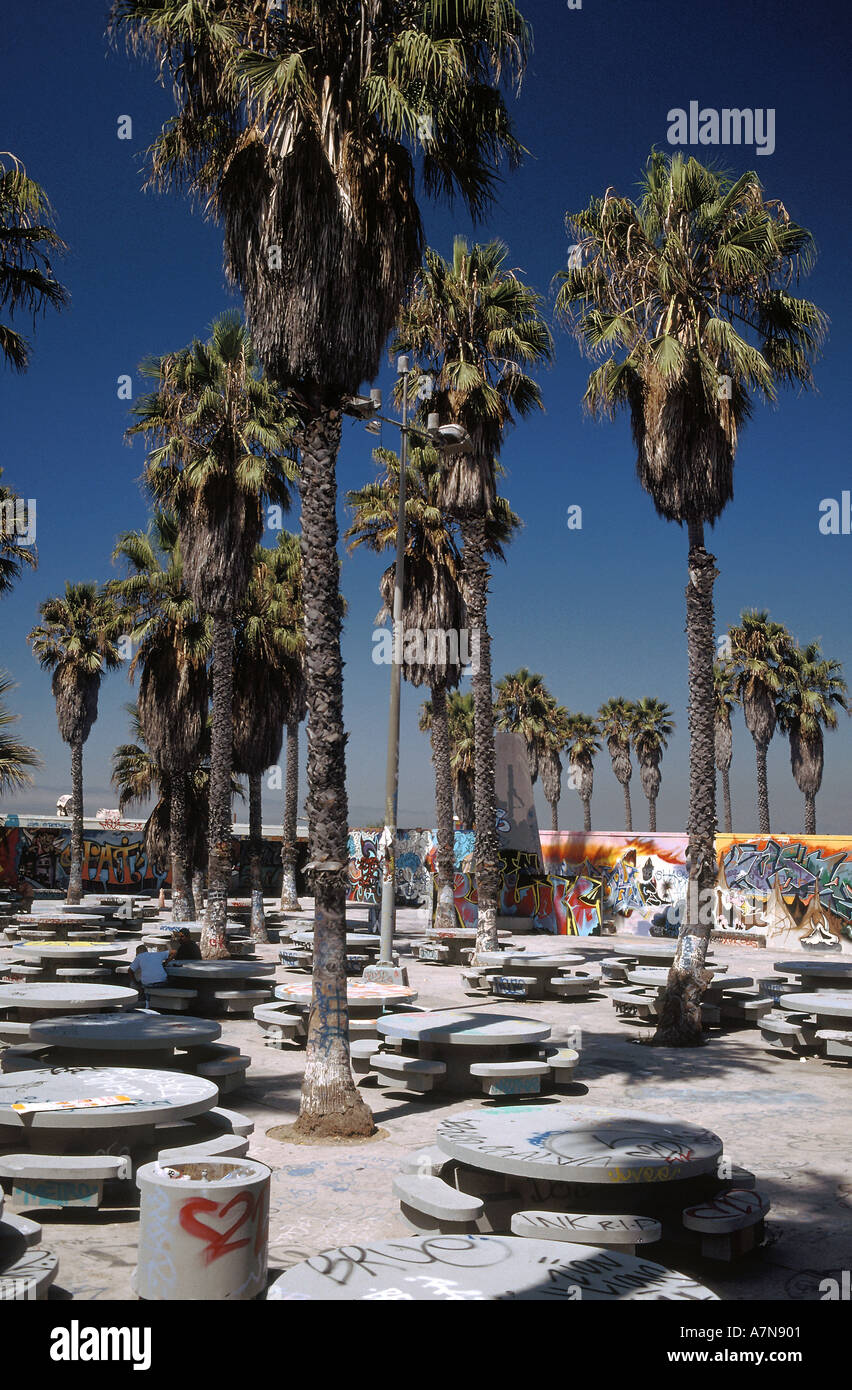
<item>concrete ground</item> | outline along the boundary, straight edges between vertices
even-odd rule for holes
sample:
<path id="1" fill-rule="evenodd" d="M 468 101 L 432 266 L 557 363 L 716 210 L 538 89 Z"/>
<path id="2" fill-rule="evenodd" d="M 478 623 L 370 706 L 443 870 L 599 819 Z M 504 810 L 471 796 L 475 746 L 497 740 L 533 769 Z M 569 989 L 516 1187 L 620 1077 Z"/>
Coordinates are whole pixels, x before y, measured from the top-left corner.
<path id="1" fill-rule="evenodd" d="M 661 1261 L 702 1278 L 722 1299 L 818 1300 L 820 1281 L 849 1268 L 852 1245 L 852 1177 L 848 1169 L 852 1074 L 848 1065 L 769 1053 L 756 1027 L 711 1034 L 710 1044 L 699 1050 L 652 1049 L 636 1045 L 652 1029 L 619 1020 L 605 991 L 586 1003 L 487 1001 L 464 994 L 459 968 L 429 966 L 412 960 L 410 942 L 426 925 L 423 912 L 401 909 L 398 919 L 401 955 L 423 1006 L 474 1007 L 478 1013 L 509 1012 L 548 1020 L 556 1038 L 578 1027 L 582 1033 L 575 1095 L 563 1099 L 659 1113 L 702 1125 L 720 1134 L 729 1161 L 753 1172 L 771 1204 L 765 1248 L 731 1265 L 705 1262 L 685 1249 Z M 223 1103 L 250 1116 L 255 1124 L 249 1154 L 273 1169 L 270 1227 L 270 1269 L 276 1274 L 321 1249 L 404 1235 L 391 1185 L 402 1156 L 433 1141 L 437 1123 L 448 1114 L 480 1106 L 480 1099 L 431 1098 L 379 1089 L 369 1080 L 361 1088 L 386 1136 L 360 1144 L 295 1145 L 268 1138 L 268 1130 L 296 1119 L 305 1052 L 287 1043 L 281 1052 L 264 1046 L 260 1028 L 251 1020 L 224 1020 L 223 1036 L 253 1058 L 245 1088 L 224 1097 Z M 42 1245 L 60 1255 L 59 1285 L 66 1295 L 80 1300 L 131 1299 L 130 1277 L 136 1260 L 137 1212 L 104 1208 L 91 1214 L 45 1213 Z M 739 974 L 768 977 L 780 952 L 724 946 L 714 953 Z M 611 955 L 627 938 L 588 939 L 521 937 L 516 943 L 582 951 L 587 956 Z M 259 948 L 261 957 L 277 961 L 277 946 Z M 279 967 L 277 980 L 290 977 Z"/>

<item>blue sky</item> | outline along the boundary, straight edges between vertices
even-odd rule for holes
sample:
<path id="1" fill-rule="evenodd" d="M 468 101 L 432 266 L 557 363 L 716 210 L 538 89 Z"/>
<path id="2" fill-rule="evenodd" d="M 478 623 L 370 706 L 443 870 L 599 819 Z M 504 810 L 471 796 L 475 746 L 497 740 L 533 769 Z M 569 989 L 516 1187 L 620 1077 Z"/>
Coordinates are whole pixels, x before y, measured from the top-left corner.
<path id="1" fill-rule="evenodd" d="M 848 182 L 837 153 L 849 149 L 848 17 L 824 0 L 805 5 L 773 0 L 694 6 L 679 0 L 583 0 L 579 10 L 560 0 L 520 0 L 535 32 L 535 50 L 514 116 L 530 157 L 505 183 L 486 223 L 473 230 L 462 211 L 423 204 L 429 243 L 448 255 L 456 232 L 504 239 L 512 261 L 552 304 L 551 278 L 564 265 L 568 243 L 563 216 L 611 186 L 630 194 L 652 145 L 665 147 L 671 107 L 772 108 L 776 113 L 776 151 L 696 149 L 735 171 L 756 167 L 767 191 L 813 231 L 821 254 L 804 290 L 831 316 L 831 333 L 817 368 L 818 394 L 782 396 L 776 408 L 758 407 L 739 444 L 733 502 L 710 536 L 718 561 L 717 628 L 720 632 L 747 606 L 766 607 L 802 640 L 815 638 L 852 673 L 852 646 L 847 619 L 852 536 L 819 534 L 819 502 L 852 487 L 848 458 Z M 130 373 L 135 395 L 144 388 L 135 368 L 145 354 L 181 347 L 233 301 L 221 268 L 221 234 L 180 200 L 141 192 L 142 152 L 173 107 L 150 68 L 108 48 L 101 0 L 23 3 L 4 12 L 0 84 L 1 146 L 15 152 L 49 193 L 70 251 L 61 269 L 72 307 L 37 323 L 31 369 L 21 378 L 0 370 L 3 481 L 37 502 L 40 565 L 1 603 L 2 663 L 20 684 L 12 697 L 21 736 L 39 748 L 46 763 L 32 792 L 4 800 L 3 810 L 49 811 L 70 782 L 67 749 L 59 740 L 48 678 L 38 670 L 25 640 L 40 601 L 70 578 L 107 579 L 115 535 L 146 523 L 141 447 L 123 444 L 127 402 L 118 399 L 118 376 Z M 687 799 L 686 654 L 683 634 L 686 537 L 662 521 L 637 483 L 627 423 L 595 424 L 580 409 L 588 368 L 570 337 L 557 331 L 557 360 L 541 379 L 546 411 L 509 434 L 503 454 L 505 490 L 525 526 L 493 578 L 491 607 L 495 677 L 523 665 L 542 672 L 561 704 L 591 713 L 610 695 L 654 695 L 672 704 L 678 728 L 664 762 L 657 822 L 661 830 L 682 830 Z M 345 560 L 342 583 L 349 605 L 344 642 L 351 823 L 377 820 L 382 809 L 388 670 L 370 661 L 382 560 L 360 554 Z M 120 673 L 103 683 L 99 719 L 85 749 L 87 815 L 116 801 L 108 782 L 110 753 L 128 735 L 123 705 L 134 693 Z M 399 824 L 432 824 L 434 815 L 428 743 L 416 729 L 420 693 L 404 687 Z M 820 831 L 847 833 L 852 722 L 843 715 L 841 729 L 827 739 L 826 772 L 816 809 Z M 773 829 L 801 830 L 803 803 L 790 774 L 787 744 L 776 737 L 768 759 Z M 739 714 L 735 728 L 732 782 L 735 829 L 754 829 L 754 748 Z M 371 437 L 347 421 L 339 464 L 340 493 L 372 476 Z M 604 750 L 597 767 L 592 823 L 599 829 L 622 827 L 621 793 Z M 579 798 L 566 789 L 560 809 L 564 829 L 581 825 Z M 645 804 L 634 776 L 634 825 L 646 826 Z M 567 508 L 582 505 L 583 530 L 567 529 Z M 266 791 L 264 819 L 276 819 L 280 794 Z M 119 116 L 132 116 L 133 139 L 117 139 Z"/>

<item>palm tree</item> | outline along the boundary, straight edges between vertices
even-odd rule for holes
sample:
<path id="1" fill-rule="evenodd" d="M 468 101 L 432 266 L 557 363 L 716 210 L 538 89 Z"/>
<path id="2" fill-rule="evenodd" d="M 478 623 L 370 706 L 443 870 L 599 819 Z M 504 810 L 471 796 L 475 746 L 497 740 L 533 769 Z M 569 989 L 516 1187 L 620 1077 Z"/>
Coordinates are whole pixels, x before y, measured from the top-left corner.
<path id="1" fill-rule="evenodd" d="M 649 832 L 656 832 L 656 803 L 661 782 L 660 763 L 669 738 L 675 727 L 671 711 L 667 704 L 652 697 L 646 697 L 639 700 L 634 707 L 633 745 L 640 765 L 640 777 L 649 807 Z"/>
<path id="2" fill-rule="evenodd" d="M 498 729 L 520 734 L 526 746 L 532 784 L 538 780 L 540 759 L 551 731 L 551 712 L 554 705 L 553 697 L 544 684 L 543 677 L 523 667 L 497 682 L 494 706 L 495 725 Z"/>
<path id="3" fill-rule="evenodd" d="M 164 863 L 169 859 L 171 844 L 171 789 L 169 775 L 156 760 L 148 747 L 137 704 L 127 703 L 124 707 L 130 718 L 134 742 L 119 745 L 113 752 L 111 782 L 118 792 L 118 806 L 121 811 L 147 805 L 152 797 L 156 797 L 155 804 L 147 818 L 143 834 L 143 843 L 149 860 Z"/>
<path id="4" fill-rule="evenodd" d="M 496 465 L 506 430 L 516 419 L 542 407 L 541 392 L 528 370 L 550 360 L 553 340 L 540 312 L 541 298 L 506 266 L 508 251 L 498 240 L 469 248 L 464 238 L 456 238 L 451 262 L 429 249 L 412 294 L 401 313 L 394 350 L 414 352 L 433 381 L 433 394 L 420 408 L 424 417 L 436 412 L 442 421 L 462 425 L 470 441 L 466 451 L 452 457 L 444 477 L 441 504 L 459 523 L 464 549 L 464 590 L 470 626 L 478 641 L 478 661 L 473 676 L 476 748 L 475 768 L 477 912 L 477 953 L 496 948 L 500 872 L 494 775 L 494 725 L 490 641 L 487 619 L 489 568 L 487 556 L 488 518 L 496 496 Z"/>
<path id="5" fill-rule="evenodd" d="M 539 771 L 544 795 L 551 809 L 551 828 L 553 832 L 558 832 L 558 809 L 561 796 L 561 780 L 563 768 L 560 754 L 566 742 L 570 717 L 568 711 L 551 699 L 546 715 L 547 723 L 539 754 Z"/>
<path id="6" fill-rule="evenodd" d="M 427 194 L 460 195 L 473 215 L 481 215 L 491 202 L 500 158 L 521 159 L 503 97 L 503 84 L 521 76 L 529 45 L 529 30 L 512 1 L 414 5 L 405 0 L 292 0 L 279 12 L 262 0 L 230 3 L 226 10 L 174 1 L 114 0 L 111 24 L 171 75 L 179 111 L 153 145 L 153 184 L 187 187 L 224 227 L 226 272 L 241 287 L 258 353 L 271 375 L 298 398 L 302 427 L 300 439 L 308 723 L 308 805 L 317 920 L 312 1009 L 298 1128 L 303 1132 L 369 1134 L 373 1118 L 353 1084 L 349 1062 L 345 962 L 345 904 L 348 837 L 340 643 L 341 611 L 337 557 L 336 472 L 343 403 L 379 370 L 381 354 L 423 250 L 413 153 L 420 153 Z"/>
<path id="7" fill-rule="evenodd" d="M 48 307 L 61 309 L 68 301 L 67 292 L 56 279 L 51 264 L 51 253 L 62 254 L 67 248 L 53 227 L 53 213 L 45 191 L 28 176 L 22 163 L 12 154 L 4 152 L 0 154 L 0 307 L 11 317 L 20 310 L 34 319 Z M 6 323 L 0 323 L 0 354 L 13 371 L 24 372 L 29 364 L 30 347 L 25 338 Z"/>
<path id="8" fill-rule="evenodd" d="M 296 874 L 298 859 L 297 826 L 299 770 L 299 725 L 307 715 L 305 676 L 305 645 L 301 547 L 299 535 L 283 531 L 278 538 L 278 548 L 281 553 L 279 580 L 281 600 L 287 611 L 286 623 L 291 633 L 291 648 L 286 670 L 286 712 L 286 760 L 285 791 L 281 854 L 282 878 L 280 905 L 283 910 L 300 911 L 301 905 L 298 897 Z"/>
<path id="9" fill-rule="evenodd" d="M 737 702 L 733 669 L 727 661 L 717 661 L 714 665 L 714 692 L 715 704 L 714 727 L 714 750 L 716 767 L 722 778 L 725 832 L 732 833 L 732 821 L 729 771 L 732 761 L 732 736 L 731 715 Z"/>
<path id="10" fill-rule="evenodd" d="M 120 535 L 113 552 L 113 561 L 123 560 L 129 574 L 106 587 L 119 599 L 130 626 L 129 638 L 138 646 L 129 668 L 131 680 L 139 670 L 138 720 L 148 749 L 167 779 L 169 791 L 172 915 L 174 921 L 194 920 L 197 914 L 192 887 L 192 859 L 187 819 L 190 773 L 199 760 L 207 719 L 209 688 L 207 665 L 211 644 L 211 622 L 198 614 L 186 582 L 177 524 L 169 513 L 156 512 L 146 532 L 134 531 Z"/>
<path id="11" fill-rule="evenodd" d="M 790 674 L 780 694 L 778 702 L 778 721 L 782 732 L 789 737 L 792 773 L 805 801 L 804 831 L 806 835 L 816 835 L 815 799 L 821 785 L 824 765 L 823 728 L 834 729 L 839 722 L 836 707 L 849 713 L 846 684 L 842 676 L 842 666 L 838 661 L 823 657 L 819 642 L 815 641 L 802 648 L 794 647 L 788 661 Z"/>
<path id="12" fill-rule="evenodd" d="M 262 849 L 262 774 L 279 759 L 291 687 L 290 666 L 295 666 L 295 680 L 301 680 L 302 633 L 292 626 L 292 612 L 283 589 L 292 556 L 282 533 L 278 546 L 272 550 L 258 545 L 252 577 L 237 615 L 234 655 L 234 767 L 249 779 L 249 859 L 251 882 L 251 909 L 250 930 L 253 941 L 268 941 L 264 917 L 261 869 Z"/>
<path id="13" fill-rule="evenodd" d="M 436 870 L 436 926 L 448 928 L 454 924 L 454 871 L 453 786 L 447 698 L 462 677 L 467 614 L 461 587 L 461 562 L 456 525 L 440 509 L 442 477 L 438 454 L 433 447 L 413 447 L 406 477 L 406 549 L 402 623 L 405 634 L 419 634 L 419 641 L 409 636 L 404 644 L 402 674 L 413 686 L 430 685 L 429 716 L 436 790 L 437 839 Z M 377 449 L 373 456 L 384 468 L 384 474 L 363 488 L 347 494 L 347 500 L 356 517 L 346 533 L 352 551 L 362 544 L 379 553 L 396 545 L 400 458 L 390 450 Z M 489 518 L 487 544 L 488 555 L 504 559 L 503 546 L 520 523 L 504 498 L 497 498 Z M 395 570 L 392 565 L 384 572 L 380 585 L 384 605 L 381 620 L 391 615 Z"/>
<path id="14" fill-rule="evenodd" d="M 474 823 L 474 703 L 472 692 L 462 693 L 456 690 L 448 693 L 446 701 L 453 811 L 460 830 L 472 830 Z M 433 713 L 431 700 L 422 703 L 418 726 L 422 732 L 431 732 L 433 728 Z"/>
<path id="15" fill-rule="evenodd" d="M 210 620 L 212 632 L 212 724 L 208 890 L 202 953 L 208 960 L 227 956 L 225 935 L 228 891 L 231 872 L 231 777 L 233 765 L 233 655 L 235 614 L 248 588 L 256 547 L 263 533 L 265 503 L 288 507 L 295 468 L 287 455 L 291 449 L 292 421 L 281 394 L 259 370 L 247 330 L 237 314 L 228 312 L 213 322 L 210 340 L 143 363 L 140 371 L 156 382 L 156 389 L 136 403 L 129 435 L 143 434 L 149 444 L 145 481 L 157 504 L 175 515 L 187 588 L 197 611 Z"/>
<path id="16" fill-rule="evenodd" d="M 42 761 L 34 749 L 17 741 L 7 730 L 19 720 L 20 716 L 12 713 L 6 704 L 5 697 L 8 692 L 16 688 L 16 684 L 6 672 L 0 671 L 0 794 L 32 785 L 34 780 L 28 770 L 42 767 Z"/>
<path id="17" fill-rule="evenodd" d="M 616 697 L 604 703 L 600 708 L 597 716 L 601 733 L 606 739 L 614 774 L 623 787 L 625 807 L 625 831 L 632 832 L 632 810 L 629 784 L 632 777 L 631 744 L 634 729 L 635 705 L 623 697 Z"/>
<path id="18" fill-rule="evenodd" d="M 691 158 L 654 151 L 647 162 L 638 203 L 608 191 L 570 219 L 576 247 L 569 270 L 562 275 L 557 304 L 590 354 L 604 357 L 589 379 L 584 401 L 595 414 L 609 416 L 624 406 L 630 414 L 640 480 L 662 517 L 688 527 L 687 639 L 689 662 L 690 789 L 688 907 L 655 1042 L 695 1046 L 703 1040 L 699 1003 L 707 978 L 703 969 L 712 914 L 700 909 L 714 898 L 716 878 L 713 662 L 715 655 L 713 607 L 714 558 L 704 546 L 705 525 L 713 524 L 731 498 L 737 437 L 751 412 L 754 397 L 774 399 L 779 385 L 812 383 L 811 361 L 825 328 L 826 318 L 814 304 L 794 296 L 790 289 L 800 270 L 808 268 L 814 246 L 810 234 L 791 220 L 781 202 L 767 201 L 754 171 L 734 179 Z"/>
<path id="19" fill-rule="evenodd" d="M 80 904 L 82 892 L 83 812 L 83 747 L 97 718 L 99 689 L 104 673 L 120 667 L 121 659 L 117 645 L 121 621 L 114 599 L 94 583 L 67 581 L 64 595 L 48 598 L 38 607 L 41 621 L 27 636 L 41 668 L 52 672 L 52 685 L 60 736 L 71 748 L 72 794 L 72 830 L 67 903 Z"/>
<path id="20" fill-rule="evenodd" d="M 20 576 L 24 564 L 33 569 L 37 568 L 37 552 L 34 546 L 21 540 L 10 520 L 17 516 L 21 499 L 13 490 L 0 483 L 0 556 L 0 596 L 9 591 L 14 583 Z M 0 466 L 0 479 L 4 471 Z"/>
<path id="21" fill-rule="evenodd" d="M 567 753 L 572 785 L 577 790 L 583 804 L 585 833 L 591 832 L 591 802 L 594 780 L 594 758 L 600 750 L 599 738 L 602 732 L 593 717 L 580 713 L 570 714 L 567 721 L 564 748 Z"/>
<path id="22" fill-rule="evenodd" d="M 757 798 L 759 829 L 762 835 L 770 833 L 770 818 L 767 777 L 767 752 L 777 724 L 777 702 L 788 680 L 793 679 L 793 669 L 790 664 L 793 651 L 793 638 L 784 626 L 771 620 L 767 611 L 745 610 L 741 616 L 740 624 L 729 628 L 731 659 L 734 666 L 733 682 L 736 695 L 742 704 L 746 724 L 755 744 L 757 771 Z"/>

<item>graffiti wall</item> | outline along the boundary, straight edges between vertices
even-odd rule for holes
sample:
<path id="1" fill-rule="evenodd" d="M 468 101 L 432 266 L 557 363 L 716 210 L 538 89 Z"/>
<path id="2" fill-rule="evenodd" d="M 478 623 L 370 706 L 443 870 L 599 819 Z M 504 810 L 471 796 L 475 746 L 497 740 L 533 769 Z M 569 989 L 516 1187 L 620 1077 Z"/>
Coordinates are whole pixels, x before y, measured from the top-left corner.
<path id="1" fill-rule="evenodd" d="M 170 866 L 150 859 L 145 849 L 143 835 L 144 823 L 124 821 L 119 829 L 84 829 L 82 870 L 84 890 L 153 893 L 170 886 Z M 70 823 L 50 827 L 21 825 L 0 827 L 0 885 L 15 887 L 28 881 L 34 887 L 63 889 L 67 886 L 71 835 Z M 270 896 L 281 891 L 280 839 L 269 837 L 264 840 L 261 867 L 264 891 Z M 249 890 L 248 842 L 245 837 L 234 837 L 234 892 Z"/>
<path id="2" fill-rule="evenodd" d="M 813 837 L 717 835 L 716 843 L 719 872 L 717 895 L 717 926 L 736 935 L 762 934 L 773 947 L 852 951 L 852 840 L 845 837 Z"/>
<path id="3" fill-rule="evenodd" d="M 396 897 L 399 902 L 413 907 L 431 903 L 437 836 L 432 830 L 397 830 L 394 849 L 395 859 Z M 348 842 L 349 870 L 348 901 L 375 905 L 380 904 L 384 854 L 382 844 L 382 831 L 375 829 L 357 829 L 349 832 Z"/>
<path id="4" fill-rule="evenodd" d="M 564 834 L 546 832 L 541 835 L 543 868 L 547 874 L 570 880 L 581 877 L 599 884 L 601 918 L 613 931 L 655 936 L 676 936 L 686 893 L 686 836 L 670 834 L 643 835 L 635 834 L 582 833 Z"/>

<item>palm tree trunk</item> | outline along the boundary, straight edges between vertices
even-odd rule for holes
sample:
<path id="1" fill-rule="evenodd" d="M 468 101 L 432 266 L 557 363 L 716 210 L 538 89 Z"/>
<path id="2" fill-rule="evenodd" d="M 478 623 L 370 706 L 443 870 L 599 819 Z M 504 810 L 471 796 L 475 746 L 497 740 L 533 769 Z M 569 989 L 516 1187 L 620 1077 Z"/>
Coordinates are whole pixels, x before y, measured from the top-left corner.
<path id="1" fill-rule="evenodd" d="M 759 830 L 761 834 L 770 834 L 770 819 L 767 774 L 767 755 L 768 745 L 764 742 L 756 743 L 757 787 Z"/>
<path id="2" fill-rule="evenodd" d="M 710 935 L 717 868 L 715 853 L 716 806 L 715 759 L 714 660 L 715 656 L 713 586 L 717 573 L 713 556 L 704 549 L 703 524 L 689 522 L 689 581 L 686 592 L 689 675 L 690 789 L 688 826 L 688 877 L 686 909 L 653 1043 L 660 1045 L 693 1047 L 702 1043 L 701 998 L 711 978 L 704 965 Z"/>
<path id="3" fill-rule="evenodd" d="M 475 863 L 477 898 L 477 933 L 474 962 L 480 952 L 497 950 L 497 916 L 500 875 L 499 848 L 496 827 L 495 761 L 490 636 L 487 626 L 488 564 L 484 557 L 486 539 L 484 518 L 478 517 L 461 522 L 467 595 L 468 620 L 473 633 L 478 635 L 477 663 L 473 673 L 475 767 Z"/>
<path id="4" fill-rule="evenodd" d="M 265 924 L 262 876 L 262 792 L 261 773 L 252 773 L 249 777 L 249 861 L 251 904 L 250 925 L 250 936 L 253 941 L 260 943 L 268 943 L 269 939 Z"/>
<path id="5" fill-rule="evenodd" d="M 558 832 L 559 827 L 558 820 L 558 799 L 549 803 L 551 810 L 551 830 L 554 832 Z"/>
<path id="6" fill-rule="evenodd" d="M 297 1130 L 313 1137 L 368 1135 L 374 1130 L 372 1114 L 355 1087 L 350 1067 L 345 940 L 345 909 L 348 860 L 348 814 L 345 773 L 342 661 L 340 649 L 342 606 L 339 585 L 336 462 L 341 433 L 340 411 L 319 409 L 307 422 L 301 440 L 302 549 L 308 719 L 308 813 L 311 863 L 315 888 L 313 991 L 306 1049 L 306 1060 Z"/>
<path id="7" fill-rule="evenodd" d="M 281 859 L 282 863 L 282 882 L 280 902 L 281 909 L 287 911 L 301 911 L 301 906 L 297 893 L 296 870 L 298 857 L 297 836 L 298 783 L 299 777 L 299 749 L 298 745 L 299 725 L 295 720 L 287 723 L 287 741 L 284 814 L 282 829 Z"/>
<path id="8" fill-rule="evenodd" d="M 592 828 L 591 823 L 591 798 L 583 798 L 582 800 L 584 815 L 584 833 L 590 833 Z"/>
<path id="9" fill-rule="evenodd" d="M 233 616 L 228 612 L 218 612 L 213 615 L 212 703 L 211 754 L 209 798 L 208 891 L 201 948 L 203 959 L 223 959 L 229 956 L 226 943 L 227 899 L 232 867 L 232 834 L 231 785 L 233 758 Z"/>
<path id="10" fill-rule="evenodd" d="M 170 779 L 171 794 L 170 807 L 170 843 L 172 878 L 172 920 L 178 922 L 195 920 L 195 906 L 188 876 L 187 797 L 187 779 L 184 771 L 177 769 Z"/>
<path id="11" fill-rule="evenodd" d="M 198 868 L 194 868 L 192 874 L 192 895 L 197 919 L 201 917 L 203 908 L 204 900 L 205 878 L 203 869 Z"/>
<path id="12" fill-rule="evenodd" d="M 83 818 L 83 744 L 80 739 L 71 744 L 72 808 L 71 840 L 68 884 L 66 898 L 68 904 L 79 905 L 82 897 Z"/>
<path id="13" fill-rule="evenodd" d="M 455 883 L 453 801 L 450 742 L 446 700 L 446 680 L 439 677 L 430 687 L 432 711 L 431 741 L 435 779 L 437 828 L 436 883 L 437 900 L 434 927 L 445 930 L 450 929 L 455 925 L 454 890 Z"/>
<path id="14" fill-rule="evenodd" d="M 732 818 L 730 788 L 730 781 L 728 769 L 722 769 L 722 780 L 724 811 L 725 832 L 732 833 Z"/>
<path id="15" fill-rule="evenodd" d="M 815 794 L 811 793 L 805 793 L 805 808 L 804 831 L 805 835 L 816 835 L 815 801 Z"/>
<path id="16" fill-rule="evenodd" d="M 656 817 L 656 797 L 648 797 L 649 815 L 649 832 L 656 832 L 657 828 Z"/>
<path id="17" fill-rule="evenodd" d="M 632 811 L 629 781 L 622 782 L 624 796 L 625 810 L 625 830 L 631 833 L 633 829 L 632 822 Z"/>

